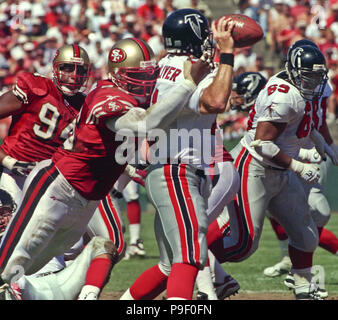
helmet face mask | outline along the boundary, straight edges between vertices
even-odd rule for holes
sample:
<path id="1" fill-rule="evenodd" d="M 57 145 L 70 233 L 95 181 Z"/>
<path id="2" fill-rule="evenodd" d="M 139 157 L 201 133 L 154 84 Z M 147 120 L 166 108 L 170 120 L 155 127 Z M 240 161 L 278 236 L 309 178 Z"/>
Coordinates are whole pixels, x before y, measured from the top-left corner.
<path id="1" fill-rule="evenodd" d="M 314 100 L 320 98 L 324 91 L 328 79 L 325 58 L 318 48 L 308 45 L 293 48 L 288 54 L 288 59 L 286 63 L 286 67 L 289 77 L 290 82 L 298 89 L 302 97 L 307 100 Z"/>
<path id="2" fill-rule="evenodd" d="M 206 50 L 210 51 L 213 47 L 212 35 L 207 18 L 200 12 L 198 10 L 185 8 L 183 9 L 177 10 L 168 15 L 163 25 L 162 30 L 165 48 L 169 53 L 186 54 L 193 54 L 197 59 L 201 57 L 202 53 Z"/>
<path id="3" fill-rule="evenodd" d="M 230 99 L 230 108 L 234 110 L 244 111 L 248 111 L 254 104 L 259 93 L 265 85 L 267 81 L 260 73 L 254 72 L 244 72 L 236 77 L 233 82 L 232 92 L 238 95 L 233 95 Z"/>
<path id="4" fill-rule="evenodd" d="M 158 65 L 155 60 L 153 51 L 145 42 L 134 38 L 128 38 L 120 41 L 114 45 L 110 52 L 108 60 L 108 65 L 109 75 L 111 79 L 117 87 L 131 95 L 138 100 L 142 107 L 146 107 L 149 105 L 152 93 L 160 70 Z"/>
<path id="5" fill-rule="evenodd" d="M 65 45 L 58 49 L 55 56 L 53 60 L 53 78 L 56 85 L 61 92 L 66 95 L 69 96 L 75 95 L 78 92 L 83 92 L 86 88 L 89 77 L 90 65 L 89 57 L 84 49 L 76 45 Z"/>

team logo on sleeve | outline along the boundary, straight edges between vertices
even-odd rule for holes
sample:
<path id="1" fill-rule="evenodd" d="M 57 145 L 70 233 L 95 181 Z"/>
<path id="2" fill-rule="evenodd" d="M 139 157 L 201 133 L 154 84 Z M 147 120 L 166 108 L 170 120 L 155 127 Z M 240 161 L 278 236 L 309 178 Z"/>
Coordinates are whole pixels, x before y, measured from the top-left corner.
<path id="1" fill-rule="evenodd" d="M 123 110 L 123 106 L 116 101 L 108 101 L 104 106 L 104 110 L 107 114 L 116 113 L 117 113 Z"/>
<path id="2" fill-rule="evenodd" d="M 109 56 L 109 60 L 115 63 L 119 63 L 125 60 L 126 58 L 126 54 L 122 49 L 118 48 L 114 48 L 110 53 Z"/>

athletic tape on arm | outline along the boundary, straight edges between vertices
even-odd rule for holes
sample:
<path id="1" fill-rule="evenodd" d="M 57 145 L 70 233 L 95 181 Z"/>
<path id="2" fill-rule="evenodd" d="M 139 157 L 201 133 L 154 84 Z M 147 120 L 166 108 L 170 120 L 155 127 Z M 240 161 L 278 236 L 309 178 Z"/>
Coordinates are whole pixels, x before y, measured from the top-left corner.
<path id="1" fill-rule="evenodd" d="M 250 146 L 254 148 L 257 153 L 263 157 L 266 158 L 270 159 L 274 157 L 278 154 L 280 150 L 278 146 L 274 143 L 272 141 L 266 140 L 268 141 L 263 141 L 259 139 L 251 142 Z"/>

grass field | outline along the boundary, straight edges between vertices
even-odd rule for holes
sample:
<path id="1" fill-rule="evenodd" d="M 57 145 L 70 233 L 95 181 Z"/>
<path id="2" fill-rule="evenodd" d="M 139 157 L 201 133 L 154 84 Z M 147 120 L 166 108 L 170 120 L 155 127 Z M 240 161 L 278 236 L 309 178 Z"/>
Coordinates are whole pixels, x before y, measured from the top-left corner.
<path id="1" fill-rule="evenodd" d="M 278 262 L 280 258 L 280 252 L 277 241 L 272 231 L 269 221 L 266 220 L 259 248 L 254 255 L 245 261 L 238 263 L 229 263 L 223 264 L 224 269 L 233 276 L 240 283 L 241 287 L 240 293 L 248 293 L 252 294 L 257 293 L 256 297 L 260 297 L 262 293 L 270 294 L 272 299 L 277 296 L 275 294 L 285 295 L 287 299 L 292 297 L 292 293 L 282 284 L 284 277 L 272 278 L 265 277 L 262 272 L 264 268 Z M 143 271 L 157 263 L 159 260 L 159 255 L 154 236 L 153 225 L 153 220 L 154 216 L 153 212 L 149 212 L 142 215 L 142 236 L 147 254 L 144 258 L 135 257 L 128 260 L 124 260 L 117 264 L 113 270 L 110 281 L 105 288 L 103 292 L 109 295 L 113 294 L 117 296 L 128 288 Z M 319 247 L 315 252 L 314 261 L 314 265 L 320 265 L 324 267 L 326 287 L 330 296 L 338 296 L 338 256 L 333 255 Z M 338 213 L 332 215 L 327 228 L 338 235 Z"/>

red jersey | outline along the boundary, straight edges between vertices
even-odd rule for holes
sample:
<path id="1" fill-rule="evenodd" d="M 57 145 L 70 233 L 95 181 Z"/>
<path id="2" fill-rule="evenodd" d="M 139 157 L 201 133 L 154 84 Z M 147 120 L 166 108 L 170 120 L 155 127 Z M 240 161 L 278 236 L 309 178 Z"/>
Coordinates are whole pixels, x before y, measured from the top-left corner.
<path id="1" fill-rule="evenodd" d="M 97 87 L 89 93 L 77 118 L 76 125 L 74 131 L 74 136 L 66 141 L 63 147 L 58 149 L 53 157 L 53 161 L 58 169 L 72 186 L 87 200 L 98 200 L 104 198 L 111 189 L 113 185 L 125 168 L 126 164 L 122 165 L 117 163 L 115 157 L 116 149 L 121 145 L 122 141 L 116 141 L 115 137 L 115 133 L 107 128 L 104 121 L 109 118 L 118 117 L 122 115 L 132 108 L 138 106 L 138 102 L 132 97 L 118 89 L 110 80 L 102 80 L 97 83 Z"/>
<path id="2" fill-rule="evenodd" d="M 83 102 L 85 97 L 81 94 L 65 99 L 55 85 L 52 80 L 37 74 L 23 72 L 17 76 L 17 81 L 12 90 L 13 94 L 17 96 L 22 102 L 22 107 L 16 114 L 12 115 L 12 122 L 8 134 L 5 138 L 1 147 L 5 152 L 14 158 L 23 161 L 39 161 L 51 158 L 56 149 L 66 140 L 73 126 L 72 122 L 75 118 Z"/>

